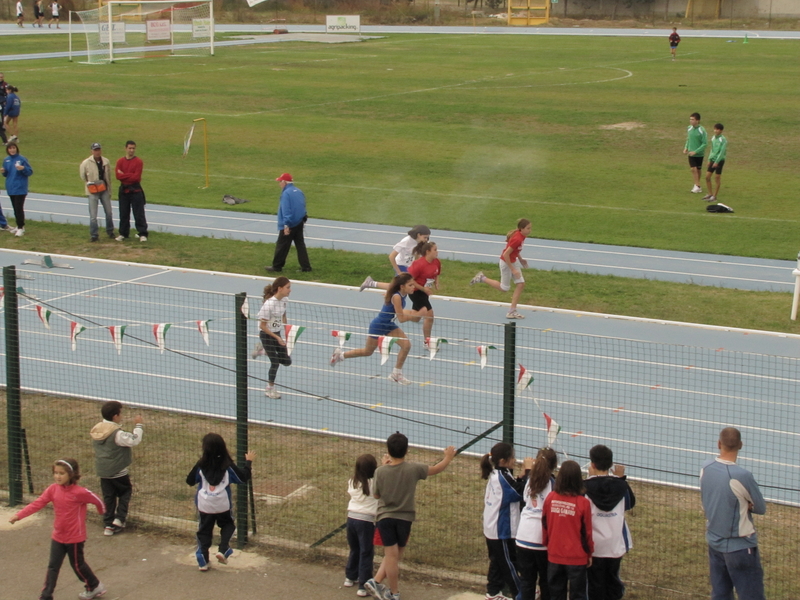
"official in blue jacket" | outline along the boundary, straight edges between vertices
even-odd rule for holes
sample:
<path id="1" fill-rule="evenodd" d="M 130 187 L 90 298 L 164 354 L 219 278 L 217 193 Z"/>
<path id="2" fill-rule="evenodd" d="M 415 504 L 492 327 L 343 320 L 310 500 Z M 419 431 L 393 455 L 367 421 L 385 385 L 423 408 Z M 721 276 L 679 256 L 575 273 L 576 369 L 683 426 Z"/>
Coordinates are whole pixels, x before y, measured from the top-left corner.
<path id="1" fill-rule="evenodd" d="M 0 229 L 14 233 L 18 237 L 23 237 L 25 223 L 24 204 L 28 191 L 28 179 L 34 173 L 27 159 L 19 153 L 18 145 L 14 142 L 9 142 L 6 146 L 7 156 L 4 160 L 0 169 L 6 180 L 6 190 L 11 200 L 16 220 L 16 227 L 12 229 L 8 225 L 4 216 L 0 213 Z"/>
<path id="2" fill-rule="evenodd" d="M 281 272 L 285 264 L 292 242 L 294 242 L 302 272 L 312 271 L 304 240 L 304 225 L 307 219 L 305 196 L 301 190 L 294 186 L 292 176 L 288 173 L 284 173 L 276 179 L 282 190 L 278 212 L 278 227 L 279 233 L 272 265 L 264 268 L 269 272 Z"/>

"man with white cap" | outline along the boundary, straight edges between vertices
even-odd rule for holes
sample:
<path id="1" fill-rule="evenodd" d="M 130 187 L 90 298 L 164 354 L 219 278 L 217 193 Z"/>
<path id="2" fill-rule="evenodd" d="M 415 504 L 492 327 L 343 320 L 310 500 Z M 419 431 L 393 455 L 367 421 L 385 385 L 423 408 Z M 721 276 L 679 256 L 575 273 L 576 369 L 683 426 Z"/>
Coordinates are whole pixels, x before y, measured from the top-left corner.
<path id="1" fill-rule="evenodd" d="M 277 224 L 279 233 L 272 265 L 264 268 L 269 272 L 281 272 L 285 264 L 292 242 L 294 242 L 302 272 L 312 271 L 304 240 L 304 225 L 307 220 L 305 196 L 301 190 L 294 186 L 292 176 L 288 173 L 283 173 L 276 180 L 282 189 L 277 216 L 278 220 Z"/>

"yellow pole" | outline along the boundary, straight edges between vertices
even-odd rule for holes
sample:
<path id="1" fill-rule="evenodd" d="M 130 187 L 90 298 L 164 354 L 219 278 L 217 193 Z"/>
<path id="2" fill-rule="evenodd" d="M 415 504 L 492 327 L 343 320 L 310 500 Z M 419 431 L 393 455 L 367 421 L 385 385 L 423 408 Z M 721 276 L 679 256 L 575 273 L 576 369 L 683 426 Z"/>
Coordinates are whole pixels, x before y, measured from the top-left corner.
<path id="1" fill-rule="evenodd" d="M 208 151 L 208 147 L 207 126 L 205 118 L 193 119 L 193 123 L 194 122 L 202 121 L 204 130 L 204 147 L 205 169 L 205 178 L 206 186 L 200 189 L 206 189 L 210 186 L 209 179 L 209 170 Z"/>

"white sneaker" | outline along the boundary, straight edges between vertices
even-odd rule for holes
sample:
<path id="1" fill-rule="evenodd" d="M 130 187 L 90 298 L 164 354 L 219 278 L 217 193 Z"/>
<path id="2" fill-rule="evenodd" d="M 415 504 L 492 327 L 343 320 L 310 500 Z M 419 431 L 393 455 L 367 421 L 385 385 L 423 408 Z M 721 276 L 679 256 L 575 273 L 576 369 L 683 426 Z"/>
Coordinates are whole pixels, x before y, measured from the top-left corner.
<path id="1" fill-rule="evenodd" d="M 112 526 L 117 528 L 121 530 L 125 528 L 125 523 L 120 520 L 121 519 L 115 518 L 113 522 L 112 521 Z"/>
<path id="2" fill-rule="evenodd" d="M 330 360 L 330 365 L 331 367 L 335 366 L 338 362 L 344 361 L 344 355 L 343 357 L 344 352 L 338 347 L 334 352 Z"/>
<path id="3" fill-rule="evenodd" d="M 367 276 L 367 277 L 361 285 L 359 291 L 362 292 L 366 289 L 369 288 L 374 288 L 376 287 L 376 283 L 374 279 L 370 276 Z"/>
<path id="4" fill-rule="evenodd" d="M 0 227 L 0 231 L 4 231 L 12 233 L 14 233 L 16 228 L 12 228 L 11 226 L 7 225 L 1 228 Z"/>
<path id="5" fill-rule="evenodd" d="M 708 194 L 704 196 L 703 199 L 704 200 L 708 201 L 709 200 L 713 197 L 711 194 Z"/>
<path id="6" fill-rule="evenodd" d="M 355 583 L 354 580 L 348 579 L 350 578 L 345 578 L 343 585 L 343 587 L 353 587 Z"/>
<path id="7" fill-rule="evenodd" d="M 107 591 L 105 587 L 102 582 L 98 582 L 98 585 L 94 589 L 90 591 L 86 591 L 79 593 L 78 597 L 82 600 L 91 600 L 103 596 Z"/>
<path id="8" fill-rule="evenodd" d="M 257 342 L 255 347 L 250 356 L 254 359 L 259 358 L 257 357 L 262 356 L 266 355 L 266 352 L 261 343 L 262 342 Z"/>
<path id="9" fill-rule="evenodd" d="M 280 399 L 281 395 L 277 389 L 273 386 L 268 385 L 265 390 L 265 395 L 268 397 L 272 399 Z"/>
<path id="10" fill-rule="evenodd" d="M 483 283 L 485 279 L 485 274 L 484 276 L 483 272 L 479 272 L 470 280 L 470 285 L 473 285 L 479 283 Z"/>
<path id="11" fill-rule="evenodd" d="M 115 241 L 122 242 L 124 242 L 126 238 L 121 235 L 120 235 L 115 238 Z"/>
<path id="12" fill-rule="evenodd" d="M 413 382 L 408 379 L 401 373 L 391 373 L 388 378 L 393 381 L 402 385 L 409 385 Z"/>
<path id="13" fill-rule="evenodd" d="M 147 237 L 145 236 L 139 236 L 139 241 L 142 242 L 147 242 Z"/>
<path id="14" fill-rule="evenodd" d="M 370 594 L 363 588 L 359 588 L 356 593 L 357 596 L 360 597 L 366 597 Z"/>
<path id="15" fill-rule="evenodd" d="M 691 193 L 702 193 L 702 191 L 703 191 L 701 187 L 697 185 L 694 185 L 691 191 Z"/>
<path id="16" fill-rule="evenodd" d="M 523 319 L 526 317 L 515 310 L 512 310 L 507 313 L 506 318 L 509 319 Z"/>
<path id="17" fill-rule="evenodd" d="M 17 237 L 22 237 L 24 234 L 25 233 L 24 228 L 16 228 L 15 231 L 14 235 Z"/>
<path id="18" fill-rule="evenodd" d="M 717 199 L 715 195 L 711 195 L 708 199 L 708 202 L 716 202 L 717 200 Z"/>

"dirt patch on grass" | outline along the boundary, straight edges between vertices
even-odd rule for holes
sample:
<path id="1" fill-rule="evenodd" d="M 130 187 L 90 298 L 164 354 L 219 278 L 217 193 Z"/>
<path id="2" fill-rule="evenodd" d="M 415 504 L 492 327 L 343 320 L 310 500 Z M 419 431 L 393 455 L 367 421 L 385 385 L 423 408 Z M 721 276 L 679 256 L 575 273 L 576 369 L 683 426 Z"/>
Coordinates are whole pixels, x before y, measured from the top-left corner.
<path id="1" fill-rule="evenodd" d="M 613 124 L 599 126 L 599 129 L 604 130 L 619 130 L 628 131 L 644 127 L 645 125 L 640 122 L 631 121 L 633 122 L 625 122 Z"/>

